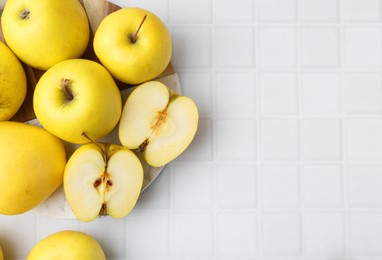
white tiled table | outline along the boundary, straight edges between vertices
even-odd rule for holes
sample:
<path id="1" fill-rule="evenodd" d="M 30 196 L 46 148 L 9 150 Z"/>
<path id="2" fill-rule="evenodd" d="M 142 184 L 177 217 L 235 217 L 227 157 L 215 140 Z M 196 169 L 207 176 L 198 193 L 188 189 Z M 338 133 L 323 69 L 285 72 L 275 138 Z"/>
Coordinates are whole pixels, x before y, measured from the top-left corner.
<path id="1" fill-rule="evenodd" d="M 171 260 L 382 260 L 382 0 L 127 0 L 116 2 L 124 6 L 142 6 L 158 14 L 170 28 L 174 44 L 173 63 L 180 77 L 183 93 L 195 99 L 200 111 L 200 125 L 196 138 L 190 148 L 179 158 L 169 165 L 157 181 L 142 195 L 134 212 L 125 219 L 102 218 L 87 224 L 72 220 L 63 220 L 39 217 L 29 214 L 12 217 L 0 216 L 0 243 L 4 246 L 7 259 L 23 259 L 36 242 L 47 235 L 65 229 L 83 230 L 97 238 L 105 249 L 108 259 Z"/>

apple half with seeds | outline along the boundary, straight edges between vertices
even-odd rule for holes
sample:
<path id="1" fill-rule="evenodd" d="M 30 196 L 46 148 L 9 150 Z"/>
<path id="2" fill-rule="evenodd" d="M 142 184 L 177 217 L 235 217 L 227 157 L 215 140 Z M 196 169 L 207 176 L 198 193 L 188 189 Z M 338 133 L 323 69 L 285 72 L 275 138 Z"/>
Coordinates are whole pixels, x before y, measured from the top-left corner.
<path id="1" fill-rule="evenodd" d="M 96 217 L 109 215 L 114 218 L 122 218 L 126 216 L 131 212 L 135 205 L 142 189 L 144 174 L 142 165 L 139 159 L 133 152 L 126 148 L 118 145 L 99 142 L 93 142 L 80 146 L 72 155 L 68 161 L 65 169 L 63 182 L 65 195 L 69 205 L 76 217 L 81 221 L 88 222 L 93 221 Z"/>
<path id="2" fill-rule="evenodd" d="M 191 98 L 177 94 L 162 83 L 158 81 L 148 81 L 136 87 L 129 96 L 124 106 L 121 117 L 118 131 L 120 141 L 122 145 L 137 152 L 150 166 L 157 167 L 163 166 L 173 160 L 186 150 L 192 141 L 197 131 L 199 116 L 197 106 Z"/>

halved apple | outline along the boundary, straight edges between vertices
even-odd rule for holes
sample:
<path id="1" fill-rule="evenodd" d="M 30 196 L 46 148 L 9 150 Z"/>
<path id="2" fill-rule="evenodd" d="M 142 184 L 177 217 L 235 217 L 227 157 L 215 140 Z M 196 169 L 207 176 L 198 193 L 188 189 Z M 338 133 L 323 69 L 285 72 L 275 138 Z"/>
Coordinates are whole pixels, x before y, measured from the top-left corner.
<path id="1" fill-rule="evenodd" d="M 94 220 L 98 216 L 103 216 L 108 215 L 115 218 L 121 218 L 127 216 L 133 209 L 138 199 L 142 187 L 144 174 L 141 162 L 135 154 L 127 148 L 113 144 L 92 142 L 81 146 L 71 155 L 65 168 L 63 186 L 64 184 L 64 192 L 67 199 L 68 203 L 74 214 L 79 220 L 87 222 Z"/>
<path id="2" fill-rule="evenodd" d="M 159 167 L 168 163 L 177 157 L 189 146 L 193 139 L 197 130 L 199 116 L 197 106 L 191 98 L 177 94 L 159 81 L 149 81 L 138 86 L 129 96 L 124 106 L 119 126 L 119 138 L 122 145 L 138 152 L 148 164 L 155 167 Z"/>

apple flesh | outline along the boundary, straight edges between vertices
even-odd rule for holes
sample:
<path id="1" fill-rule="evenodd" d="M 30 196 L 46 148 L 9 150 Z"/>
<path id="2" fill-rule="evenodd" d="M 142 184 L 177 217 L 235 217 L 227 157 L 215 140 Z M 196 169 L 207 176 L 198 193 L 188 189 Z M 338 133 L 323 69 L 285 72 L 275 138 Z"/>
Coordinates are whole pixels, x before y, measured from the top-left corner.
<path id="1" fill-rule="evenodd" d="M 86 143 L 90 141 L 81 134 L 85 131 L 92 140 L 100 139 L 112 131 L 117 124 L 121 115 L 122 105 L 122 101 L 121 94 L 114 80 L 108 71 L 100 64 L 93 61 L 82 59 L 72 59 L 60 62 L 55 65 L 45 72 L 38 82 L 35 89 L 33 99 L 33 105 L 36 116 L 38 120 L 44 128 L 65 141 L 72 143 Z"/>
<path id="2" fill-rule="evenodd" d="M 136 155 L 128 149 L 124 147 L 112 144 L 104 143 L 89 143 L 81 146 L 73 153 L 69 160 L 65 169 L 64 178 L 64 192 L 68 202 L 74 214 L 79 220 L 87 222 L 94 220 L 98 216 L 103 216 L 108 215 L 115 218 L 121 218 L 127 216 L 133 209 L 138 199 L 143 183 L 143 169 L 141 163 Z"/>
<path id="3" fill-rule="evenodd" d="M 121 117 L 119 127 L 119 138 L 122 145 L 138 152 L 149 165 L 156 167 L 162 166 L 170 162 L 178 156 L 189 146 L 193 139 L 197 130 L 198 122 L 198 110 L 196 105 L 191 98 L 179 95 L 170 90 L 167 86 L 158 81 L 149 81 L 138 86 L 129 96 L 124 106 Z"/>
<path id="4" fill-rule="evenodd" d="M 29 260 L 41 260 L 64 259 L 98 260 L 106 260 L 105 254 L 101 246 L 96 239 L 89 235 L 85 233 L 79 231 L 67 230 L 63 230 L 50 235 L 44 238 L 37 243 L 32 249 L 29 253 L 26 259 Z"/>

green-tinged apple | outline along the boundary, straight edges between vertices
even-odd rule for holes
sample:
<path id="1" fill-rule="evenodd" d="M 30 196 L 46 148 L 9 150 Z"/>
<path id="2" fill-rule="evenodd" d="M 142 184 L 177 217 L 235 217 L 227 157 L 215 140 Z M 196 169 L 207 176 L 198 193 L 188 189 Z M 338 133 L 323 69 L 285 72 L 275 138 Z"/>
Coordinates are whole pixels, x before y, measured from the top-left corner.
<path id="1" fill-rule="evenodd" d="M 28 211 L 38 205 L 53 193 L 62 183 L 66 159 L 64 144 L 61 140 L 42 128 L 18 122 L 4 121 L 0 123 L 0 214 L 9 215 L 21 214 Z"/>
<path id="2" fill-rule="evenodd" d="M 69 160 L 65 169 L 64 178 L 64 192 L 67 199 L 68 203 L 74 214 L 79 220 L 87 222 L 94 220 L 97 216 L 104 216 L 108 215 L 114 218 L 122 218 L 128 215 L 134 207 L 137 201 L 142 188 L 144 173 L 141 163 L 137 156 L 127 148 L 117 145 L 98 142 L 99 143 L 92 142 L 81 146 L 73 153 Z"/>
<path id="3" fill-rule="evenodd" d="M 158 81 L 149 81 L 138 86 L 129 96 L 124 106 L 121 117 L 119 127 L 119 138 L 122 145 L 138 152 L 149 165 L 156 167 L 163 166 L 177 157 L 189 146 L 193 139 L 197 130 L 198 122 L 198 110 L 196 105 L 191 98 L 179 95 L 170 90 L 168 87 Z"/>
<path id="4" fill-rule="evenodd" d="M 4 38 L 7 44 L 18 57 L 25 63 L 31 66 L 39 69 L 46 70 L 58 62 L 67 59 L 81 57 L 87 47 L 89 40 L 89 25 L 86 13 L 79 0 L 7 0 L 2 15 L 2 27 Z"/>
<path id="5" fill-rule="evenodd" d="M 52 234 L 44 238 L 37 243 L 32 249 L 29 253 L 26 259 L 29 260 L 50 260 L 55 259 L 88 260 L 106 260 L 105 254 L 101 246 L 97 240 L 91 236 L 83 232 L 71 230 L 64 230 Z"/>
<path id="6" fill-rule="evenodd" d="M 17 58 L 14 54 L 4 43 L 0 41 L 0 106 L 0 121 L 8 120 L 18 111 L 22 104 L 26 96 L 27 84 L 25 72 L 21 64 Z"/>
<path id="7" fill-rule="evenodd" d="M 94 51 L 101 62 L 111 73 L 115 78 L 125 83 L 132 84 L 138 84 L 153 79 L 162 73 L 168 65 L 171 59 L 172 51 L 172 46 L 170 34 L 164 23 L 154 14 L 143 8 L 124 8 L 110 14 L 102 20 L 94 36 Z"/>
<path id="8" fill-rule="evenodd" d="M 90 141 L 81 134 L 86 133 L 93 141 L 103 137 L 113 130 L 120 118 L 122 107 L 122 99 L 118 88 L 114 80 L 108 71 L 101 65 L 93 61 L 82 59 L 72 59 L 60 62 L 46 71 L 37 83 L 33 98 L 34 110 L 37 118 L 43 127 L 55 135 L 66 141 L 73 143 L 85 143 Z"/>

